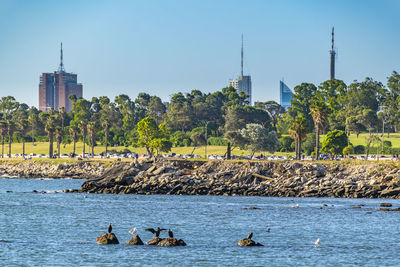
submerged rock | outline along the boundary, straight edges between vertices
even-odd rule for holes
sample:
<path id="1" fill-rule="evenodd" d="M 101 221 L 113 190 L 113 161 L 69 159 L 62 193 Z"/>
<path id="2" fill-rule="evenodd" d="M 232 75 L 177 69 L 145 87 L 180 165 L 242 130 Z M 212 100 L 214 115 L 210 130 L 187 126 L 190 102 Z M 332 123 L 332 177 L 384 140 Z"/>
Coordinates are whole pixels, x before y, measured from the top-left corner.
<path id="1" fill-rule="evenodd" d="M 138 236 L 140 235 L 136 235 L 132 237 L 129 241 L 125 242 L 125 244 L 132 245 L 144 245 L 144 244 L 140 237 Z"/>
<path id="2" fill-rule="evenodd" d="M 96 238 L 98 244 L 102 245 L 113 244 L 119 244 L 119 242 L 115 234 L 111 233 L 106 233 Z"/>
<path id="3" fill-rule="evenodd" d="M 400 208 L 396 208 L 392 209 L 388 208 L 380 208 L 379 211 L 400 211 Z"/>
<path id="4" fill-rule="evenodd" d="M 175 246 L 186 246 L 186 244 L 182 239 L 170 238 L 158 238 L 156 237 L 146 242 L 147 245 L 160 246 L 170 247 Z"/>
<path id="5" fill-rule="evenodd" d="M 263 246 L 263 245 L 250 239 L 246 238 L 244 239 L 243 239 L 239 241 L 238 241 L 237 245 L 240 246 L 244 246 L 248 247 L 255 246 Z"/>
<path id="6" fill-rule="evenodd" d="M 175 238 L 165 238 L 156 244 L 156 246 L 169 246 L 167 247 L 176 246 L 186 246 L 186 244 L 182 239 L 178 240 Z"/>

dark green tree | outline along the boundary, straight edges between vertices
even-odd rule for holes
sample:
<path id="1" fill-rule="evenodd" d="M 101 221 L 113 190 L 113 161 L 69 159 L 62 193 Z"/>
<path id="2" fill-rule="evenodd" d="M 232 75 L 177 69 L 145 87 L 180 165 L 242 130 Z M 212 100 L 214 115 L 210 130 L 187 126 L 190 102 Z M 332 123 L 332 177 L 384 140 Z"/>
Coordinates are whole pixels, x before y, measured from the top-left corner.
<path id="1" fill-rule="evenodd" d="M 345 132 L 340 130 L 334 130 L 327 133 L 322 143 L 322 151 L 325 153 L 329 154 L 332 160 L 337 155 L 342 155 L 343 150 L 348 144 L 348 138 Z"/>

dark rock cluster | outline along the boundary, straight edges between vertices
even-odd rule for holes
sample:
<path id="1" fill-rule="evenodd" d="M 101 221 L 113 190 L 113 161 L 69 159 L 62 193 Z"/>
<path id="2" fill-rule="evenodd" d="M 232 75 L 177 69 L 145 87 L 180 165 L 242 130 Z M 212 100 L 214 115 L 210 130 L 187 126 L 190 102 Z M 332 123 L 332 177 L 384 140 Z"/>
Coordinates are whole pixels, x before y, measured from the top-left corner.
<path id="1" fill-rule="evenodd" d="M 95 193 L 140 194 L 206 195 L 245 196 L 303 197 L 335 197 L 358 198 L 400 198 L 400 173 L 397 167 L 387 164 L 384 168 L 379 165 L 354 165 L 329 162 L 325 164 L 314 163 L 284 162 L 271 161 L 267 162 L 231 161 L 214 161 L 162 160 L 147 161 L 127 163 L 121 162 L 107 168 L 100 177 L 87 180 L 82 186 L 80 192 Z"/>

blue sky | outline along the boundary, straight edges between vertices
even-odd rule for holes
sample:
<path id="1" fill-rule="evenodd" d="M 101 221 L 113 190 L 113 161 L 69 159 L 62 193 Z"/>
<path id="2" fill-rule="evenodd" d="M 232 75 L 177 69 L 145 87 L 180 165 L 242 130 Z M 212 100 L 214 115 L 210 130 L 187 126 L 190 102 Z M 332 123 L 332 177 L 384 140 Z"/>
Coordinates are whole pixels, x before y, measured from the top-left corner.
<path id="1" fill-rule="evenodd" d="M 240 35 L 244 34 L 245 52 L 244 73 L 252 76 L 254 101 L 279 100 L 279 80 L 283 77 L 290 88 L 303 82 L 321 83 L 329 78 L 329 54 L 331 38 L 331 28 L 335 25 L 335 43 L 338 50 L 336 77 L 349 83 L 371 77 L 384 83 L 393 70 L 400 71 L 400 20 L 398 16 L 400 9 L 400 0 L 350 0 L 322 1 L 280 0 L 274 1 L 242 0 L 197 0 L 100 1 L 42 1 L 0 0 L 0 96 L 13 95 L 19 101 L 38 107 L 38 85 L 41 72 L 52 72 L 59 67 L 59 43 L 64 42 L 64 64 L 67 71 L 78 74 L 78 80 L 83 84 L 84 98 L 106 95 L 113 99 L 118 94 L 125 93 L 134 99 L 140 91 L 156 95 L 166 101 L 174 93 L 179 91 L 186 92 L 197 89 L 207 92 L 219 90 L 240 73 Z"/>

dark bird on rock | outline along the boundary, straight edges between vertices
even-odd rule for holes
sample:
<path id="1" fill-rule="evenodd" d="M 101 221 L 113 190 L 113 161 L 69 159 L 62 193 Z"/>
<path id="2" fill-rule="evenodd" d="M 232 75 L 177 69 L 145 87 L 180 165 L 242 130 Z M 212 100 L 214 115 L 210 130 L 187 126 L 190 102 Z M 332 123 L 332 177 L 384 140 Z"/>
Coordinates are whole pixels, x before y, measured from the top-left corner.
<path id="1" fill-rule="evenodd" d="M 111 223 L 110 223 L 107 228 L 109 234 L 110 233 L 112 232 L 112 228 Z"/>
<path id="2" fill-rule="evenodd" d="M 148 231 L 154 234 L 155 234 L 156 237 L 160 237 L 159 236 L 161 232 L 161 231 L 168 230 L 166 229 L 160 229 L 158 226 L 157 230 L 152 229 L 154 228 L 148 228 L 144 230 L 147 231 Z"/>
<path id="3" fill-rule="evenodd" d="M 247 239 L 251 239 L 253 235 L 253 234 L 254 233 L 250 232 L 247 237 Z"/>
<path id="4" fill-rule="evenodd" d="M 168 234 L 170 238 L 171 238 L 175 237 L 173 236 L 173 232 L 169 229 L 168 230 Z"/>

